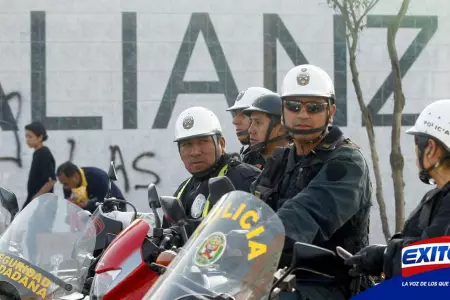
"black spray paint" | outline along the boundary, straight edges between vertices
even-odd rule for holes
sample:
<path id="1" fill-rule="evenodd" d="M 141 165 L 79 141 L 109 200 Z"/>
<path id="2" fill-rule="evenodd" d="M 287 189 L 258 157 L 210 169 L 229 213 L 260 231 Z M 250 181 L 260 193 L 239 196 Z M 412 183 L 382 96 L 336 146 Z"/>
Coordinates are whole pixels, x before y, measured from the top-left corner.
<path id="1" fill-rule="evenodd" d="M 141 174 L 146 174 L 151 176 L 150 178 L 143 176 L 142 180 L 145 182 L 141 184 L 135 184 L 134 187 L 135 190 L 142 189 L 146 189 L 149 183 L 153 183 L 157 186 L 161 181 L 160 176 L 155 172 L 151 170 L 144 168 L 140 166 L 140 162 L 146 159 L 154 158 L 156 153 L 149 151 L 138 154 L 135 158 L 134 158 L 131 165 L 133 170 Z M 110 161 L 114 161 L 117 173 L 121 173 L 123 177 L 124 187 L 124 192 L 129 192 L 131 187 L 129 178 L 128 165 L 121 151 L 120 146 L 116 145 L 109 145 L 110 157 Z M 73 138 L 69 138 L 67 141 L 69 145 L 69 161 L 73 161 L 75 153 L 76 146 L 76 142 Z M 77 164 L 76 162 L 73 163 Z"/>
<path id="2" fill-rule="evenodd" d="M 0 157 L 0 161 L 10 161 L 14 163 L 19 167 L 22 168 L 21 149 L 21 145 L 18 133 L 19 128 L 18 123 L 22 109 L 22 98 L 20 92 L 11 92 L 6 95 L 0 82 L 0 128 L 4 131 L 13 131 L 14 136 L 16 145 L 16 151 L 15 156 L 6 156 Z M 14 116 L 11 109 L 9 102 L 12 100 L 17 100 L 18 104 L 18 109 L 16 115 Z"/>

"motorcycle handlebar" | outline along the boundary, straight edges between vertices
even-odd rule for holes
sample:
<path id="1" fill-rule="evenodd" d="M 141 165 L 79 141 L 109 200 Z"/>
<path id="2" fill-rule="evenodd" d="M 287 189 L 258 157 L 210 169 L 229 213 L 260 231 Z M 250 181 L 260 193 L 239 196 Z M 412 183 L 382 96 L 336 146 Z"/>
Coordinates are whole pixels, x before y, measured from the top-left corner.
<path id="1" fill-rule="evenodd" d="M 135 220 L 137 217 L 137 210 L 135 206 L 128 201 L 120 199 L 112 198 L 108 198 L 110 199 L 104 199 L 103 203 L 99 203 L 98 205 L 106 204 L 110 203 L 114 204 L 119 203 L 123 203 L 127 205 L 131 206 L 134 212 L 134 216 L 133 219 Z M 117 210 L 117 207 L 114 208 Z"/>
<path id="2" fill-rule="evenodd" d="M 160 249 L 163 250 L 168 249 L 166 248 L 169 243 L 170 243 L 171 239 L 172 236 L 167 235 L 166 234 L 160 244 Z"/>

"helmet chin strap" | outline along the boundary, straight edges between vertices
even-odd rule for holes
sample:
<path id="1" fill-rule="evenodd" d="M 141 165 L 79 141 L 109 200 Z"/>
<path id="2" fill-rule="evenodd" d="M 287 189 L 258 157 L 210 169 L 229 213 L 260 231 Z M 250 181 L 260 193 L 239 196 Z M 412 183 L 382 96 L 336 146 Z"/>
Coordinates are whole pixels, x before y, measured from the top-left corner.
<path id="1" fill-rule="evenodd" d="M 426 184 L 430 184 L 434 185 L 435 181 L 429 174 L 431 171 L 441 166 L 444 160 L 450 159 L 450 155 L 445 156 L 438 160 L 438 161 L 428 168 L 424 168 L 423 159 L 424 156 L 422 151 L 419 150 L 420 159 L 419 160 L 420 169 L 419 172 L 419 178 L 422 182 Z"/>
<path id="2" fill-rule="evenodd" d="M 250 144 L 250 140 L 249 136 L 248 129 L 244 130 L 243 130 L 236 132 L 236 135 L 239 137 L 243 136 L 247 136 L 246 140 L 240 141 L 242 145 L 248 145 Z"/>
<path id="3" fill-rule="evenodd" d="M 424 165 L 425 149 L 427 145 L 428 141 L 428 137 L 424 139 L 420 139 L 416 141 L 416 145 L 418 150 L 419 174 L 419 178 L 422 182 L 426 184 L 430 184 L 434 185 L 435 184 L 435 180 L 430 176 L 430 172 L 435 169 L 441 166 L 444 161 L 450 159 L 450 154 L 448 154 L 442 157 L 436 162 L 431 166 L 429 168 L 425 168 Z"/>
<path id="4" fill-rule="evenodd" d="M 287 126 L 284 121 L 283 123 L 283 127 L 286 131 L 292 135 L 298 134 L 299 135 L 306 135 L 321 132 L 321 134 L 317 137 L 311 140 L 306 142 L 306 144 L 313 144 L 319 141 L 326 135 L 329 123 L 328 122 L 330 114 L 330 112 L 328 108 L 325 124 L 323 126 L 315 128 L 309 129 L 297 129 Z"/>
<path id="5" fill-rule="evenodd" d="M 249 133 L 248 134 L 248 129 L 239 131 L 236 133 L 237 135 L 238 136 L 248 135 Z"/>
<path id="6" fill-rule="evenodd" d="M 271 116 L 271 120 L 268 126 L 266 133 L 265 140 L 262 142 L 250 146 L 250 151 L 253 152 L 263 152 L 266 148 L 268 144 L 279 141 L 280 140 L 287 139 L 290 135 L 287 133 L 283 135 L 270 139 L 270 136 L 272 132 L 276 125 L 280 123 L 280 118 L 278 117 Z"/>
<path id="7" fill-rule="evenodd" d="M 213 165 L 205 170 L 198 172 L 192 173 L 190 172 L 193 176 L 199 179 L 205 178 L 215 171 L 220 167 L 221 159 L 223 155 L 218 154 L 219 142 L 219 136 L 215 134 L 212 138 L 214 143 L 215 151 L 215 161 Z"/>
<path id="8" fill-rule="evenodd" d="M 279 136 L 276 137 L 272 139 L 267 140 L 263 142 L 258 143 L 254 145 L 250 146 L 250 151 L 253 152 L 263 152 L 266 148 L 268 144 L 276 142 L 284 139 L 288 139 L 290 135 L 291 134 L 286 133 L 286 134 Z"/>

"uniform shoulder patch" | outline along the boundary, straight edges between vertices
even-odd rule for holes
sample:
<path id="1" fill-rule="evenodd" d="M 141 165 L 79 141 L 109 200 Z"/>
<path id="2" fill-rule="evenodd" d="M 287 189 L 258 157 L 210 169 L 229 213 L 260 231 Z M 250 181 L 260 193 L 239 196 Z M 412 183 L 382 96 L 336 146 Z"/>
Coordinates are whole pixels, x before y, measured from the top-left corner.
<path id="1" fill-rule="evenodd" d="M 343 145 L 349 147 L 355 148 L 356 149 L 360 149 L 360 147 L 348 138 L 347 137 L 344 141 Z"/>
<path id="2" fill-rule="evenodd" d="M 345 177 L 347 173 L 347 169 L 345 165 L 341 162 L 337 161 L 332 161 L 326 164 L 326 176 L 328 181 L 338 181 Z"/>

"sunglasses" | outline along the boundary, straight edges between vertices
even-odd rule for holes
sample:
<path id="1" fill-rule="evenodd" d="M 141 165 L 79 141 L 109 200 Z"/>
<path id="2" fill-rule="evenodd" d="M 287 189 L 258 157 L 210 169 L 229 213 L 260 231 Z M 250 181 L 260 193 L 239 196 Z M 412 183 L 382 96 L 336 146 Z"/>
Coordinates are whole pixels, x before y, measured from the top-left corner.
<path id="1" fill-rule="evenodd" d="M 284 101 L 284 107 L 288 110 L 292 112 L 300 112 L 302 107 L 305 106 L 308 113 L 314 114 L 322 112 L 325 110 L 325 106 L 329 104 L 325 102 L 313 102 L 303 103 L 298 101 L 294 101 L 290 100 L 292 101 Z"/>

